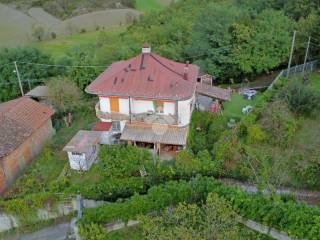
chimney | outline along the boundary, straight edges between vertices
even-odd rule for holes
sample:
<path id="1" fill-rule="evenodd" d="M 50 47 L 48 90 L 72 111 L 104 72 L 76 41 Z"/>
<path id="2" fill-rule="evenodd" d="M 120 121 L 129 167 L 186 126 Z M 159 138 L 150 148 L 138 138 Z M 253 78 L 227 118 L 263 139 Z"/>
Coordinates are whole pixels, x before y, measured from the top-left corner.
<path id="1" fill-rule="evenodd" d="M 187 61 L 184 69 L 184 73 L 183 76 L 184 80 L 188 80 L 188 76 L 189 66 L 189 61 Z"/>
<path id="2" fill-rule="evenodd" d="M 142 48 L 142 52 L 143 54 L 147 54 L 151 53 L 151 46 L 147 43 L 145 43 Z"/>

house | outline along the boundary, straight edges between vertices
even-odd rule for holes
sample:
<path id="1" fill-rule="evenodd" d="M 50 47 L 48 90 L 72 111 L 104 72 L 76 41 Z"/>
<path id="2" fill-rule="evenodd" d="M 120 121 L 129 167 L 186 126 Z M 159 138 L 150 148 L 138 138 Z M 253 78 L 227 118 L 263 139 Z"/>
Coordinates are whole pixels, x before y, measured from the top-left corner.
<path id="1" fill-rule="evenodd" d="M 55 113 L 51 108 L 41 104 L 27 97 L 22 97 L 11 101 L 0 104 L 0 193 L 3 193 L 5 189 L 11 185 L 16 178 L 25 168 L 37 154 L 39 154 L 43 146 L 50 137 L 54 134 L 54 130 L 52 127 L 51 116 Z"/>
<path id="2" fill-rule="evenodd" d="M 80 130 L 70 141 L 64 148 L 63 151 L 67 152 L 71 169 L 81 171 L 85 171 L 89 170 L 92 164 L 94 163 L 98 156 L 99 145 L 100 139 L 100 133 L 97 131 L 88 131 Z"/>
<path id="3" fill-rule="evenodd" d="M 152 52 L 150 46 L 145 43 L 140 54 L 128 60 L 115 62 L 108 68 L 94 81 L 85 89 L 87 93 L 96 95 L 100 98 L 96 106 L 96 115 L 103 122 L 108 122 L 112 124 L 112 132 L 120 135 L 120 140 L 124 141 L 130 144 L 150 148 L 159 154 L 174 153 L 182 149 L 186 146 L 188 131 L 191 115 L 195 105 L 197 86 L 197 81 L 199 74 L 199 67 L 195 65 L 187 63 L 179 63 L 160 56 Z"/>

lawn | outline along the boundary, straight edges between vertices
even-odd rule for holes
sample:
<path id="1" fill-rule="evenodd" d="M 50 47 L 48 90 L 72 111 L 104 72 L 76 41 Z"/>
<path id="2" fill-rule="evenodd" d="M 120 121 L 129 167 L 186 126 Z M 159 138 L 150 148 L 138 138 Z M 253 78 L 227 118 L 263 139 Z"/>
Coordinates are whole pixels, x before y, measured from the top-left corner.
<path id="1" fill-rule="evenodd" d="M 320 90 L 320 74 L 318 73 L 313 73 L 311 76 L 311 84 L 316 88 Z"/>
<path id="2" fill-rule="evenodd" d="M 158 0 L 136 0 L 136 3 L 135 8 L 143 12 L 151 11 L 164 9 L 165 5 L 160 2 L 162 1 Z"/>
<path id="3" fill-rule="evenodd" d="M 110 232 L 108 235 L 108 239 L 111 240 L 139 240 L 143 239 L 142 230 L 140 226 L 137 226 L 133 227 L 127 227 L 123 229 L 116 231 Z"/>
<path id="4" fill-rule="evenodd" d="M 62 56 L 67 52 L 75 47 L 83 45 L 89 45 L 89 44 L 93 45 L 97 43 L 99 36 L 104 32 L 102 31 L 92 31 L 94 32 L 89 32 L 62 37 L 52 40 L 33 43 L 31 45 L 39 48 L 45 52 L 53 55 L 54 58 L 58 58 Z M 127 28 L 123 27 L 112 27 L 114 28 L 109 28 L 103 31 L 109 32 L 108 33 L 116 36 L 123 32 Z"/>
<path id="5" fill-rule="evenodd" d="M 248 100 L 246 99 L 241 95 L 237 93 L 233 93 L 232 96 L 231 101 L 228 101 L 224 103 L 224 108 L 223 115 L 228 119 L 232 118 L 239 119 L 244 115 L 242 112 L 242 108 L 248 105 L 254 106 L 257 101 L 258 97 L 259 99 L 259 94 L 252 100 Z"/>

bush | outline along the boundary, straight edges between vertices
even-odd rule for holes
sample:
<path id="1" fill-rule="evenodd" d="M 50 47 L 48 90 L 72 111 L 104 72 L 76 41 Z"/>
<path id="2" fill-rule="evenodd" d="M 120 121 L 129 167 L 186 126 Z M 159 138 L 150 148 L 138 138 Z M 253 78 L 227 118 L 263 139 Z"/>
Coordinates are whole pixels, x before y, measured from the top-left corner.
<path id="1" fill-rule="evenodd" d="M 284 100 L 289 106 L 291 111 L 298 114 L 309 116 L 313 113 L 320 110 L 320 92 L 309 85 L 303 82 L 299 79 L 296 79 L 289 82 L 286 87 L 282 88 L 279 94 L 280 98 Z"/>
<path id="2" fill-rule="evenodd" d="M 151 212 L 161 210 L 169 206 L 172 206 L 182 202 L 189 203 L 199 203 L 205 200 L 210 192 L 215 193 L 229 201 L 234 211 L 245 218 L 257 221 L 263 224 L 285 232 L 290 236 L 305 239 L 318 239 L 320 232 L 320 208 L 316 207 L 311 207 L 304 204 L 298 204 L 293 200 L 285 198 L 283 199 L 278 196 L 265 197 L 261 194 L 248 194 L 234 187 L 226 186 L 212 178 L 204 177 L 197 177 L 188 182 L 184 181 L 175 182 L 171 181 L 159 186 L 156 186 L 149 189 L 148 194 L 144 195 L 135 195 L 128 200 L 122 203 L 114 203 L 106 205 L 93 209 L 85 209 L 84 216 L 79 222 L 84 225 L 92 223 L 102 224 L 121 219 L 125 221 L 136 218 L 137 215 L 141 214 L 145 215 Z"/>

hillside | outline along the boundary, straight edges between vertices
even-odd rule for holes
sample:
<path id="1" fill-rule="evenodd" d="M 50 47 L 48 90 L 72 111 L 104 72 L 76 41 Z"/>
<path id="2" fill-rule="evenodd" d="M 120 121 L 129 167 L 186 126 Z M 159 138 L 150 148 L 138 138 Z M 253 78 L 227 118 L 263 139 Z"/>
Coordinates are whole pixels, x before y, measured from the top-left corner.
<path id="1" fill-rule="evenodd" d="M 58 19 L 41 8 L 32 8 L 26 13 L 14 9 L 0 3 L 0 29 L 1 33 L 0 38 L 0 47 L 12 47 L 25 44 L 37 40 L 45 40 L 55 38 L 61 36 L 77 34 L 81 32 L 94 31 L 101 28 L 128 25 L 138 18 L 141 13 L 133 9 L 110 9 L 92 12 L 73 17 L 63 20 Z"/>

